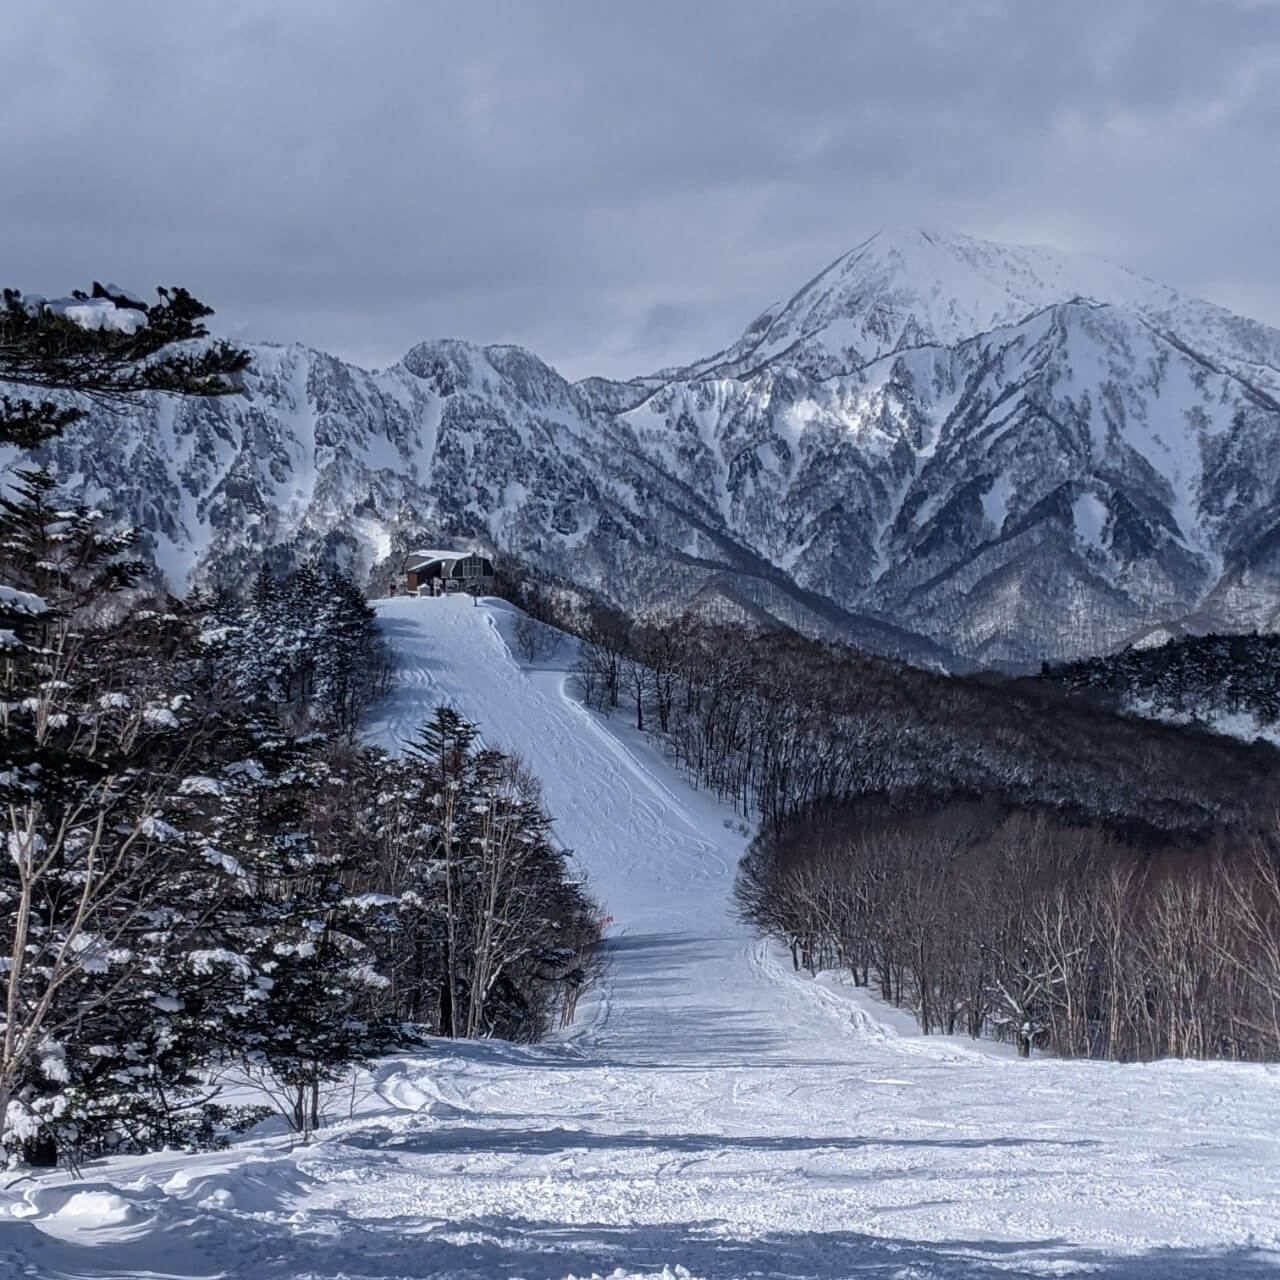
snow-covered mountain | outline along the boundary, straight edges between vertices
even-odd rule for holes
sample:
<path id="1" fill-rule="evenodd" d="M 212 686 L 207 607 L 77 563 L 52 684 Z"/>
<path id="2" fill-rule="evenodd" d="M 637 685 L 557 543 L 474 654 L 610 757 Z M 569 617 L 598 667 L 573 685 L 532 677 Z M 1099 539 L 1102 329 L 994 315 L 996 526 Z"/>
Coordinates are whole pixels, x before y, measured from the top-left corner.
<path id="1" fill-rule="evenodd" d="M 709 599 L 914 659 L 1023 662 L 1108 649 L 1153 626 L 1273 627 L 1280 604 L 1280 332 L 1095 260 L 918 230 L 877 234 L 753 323 L 741 340 L 713 357 L 626 383 L 592 378 L 572 386 L 526 350 L 444 341 L 422 344 L 389 370 L 372 374 L 303 347 L 257 347 L 243 396 L 211 402 L 152 402 L 127 419 L 97 413 L 48 451 L 59 471 L 149 530 L 157 562 L 174 583 L 242 581 L 261 559 L 323 554 L 365 573 L 398 560 L 415 542 L 473 538 L 599 590 L 626 606 Z"/>
<path id="2" fill-rule="evenodd" d="M 836 261 L 786 301 L 769 307 L 750 326 L 739 341 L 713 357 L 655 375 L 656 381 L 709 376 L 743 377 L 767 363 L 784 360 L 818 379 L 852 371 L 883 355 L 917 346 L 950 346 L 1067 300 L 1090 299 L 1130 310 L 1158 329 L 1177 334 L 1200 352 L 1246 376 L 1259 376 L 1279 391 L 1280 332 L 1154 282 L 1102 260 L 1037 247 L 996 244 L 953 233 L 907 228 L 879 232 Z"/>

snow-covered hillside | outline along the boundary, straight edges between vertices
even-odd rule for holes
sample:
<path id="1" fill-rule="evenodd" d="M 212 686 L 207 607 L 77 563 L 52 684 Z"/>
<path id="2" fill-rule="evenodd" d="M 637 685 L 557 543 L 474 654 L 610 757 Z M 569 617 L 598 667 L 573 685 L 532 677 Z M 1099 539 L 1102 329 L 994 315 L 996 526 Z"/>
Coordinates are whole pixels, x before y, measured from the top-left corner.
<path id="1" fill-rule="evenodd" d="M 505 641 L 513 614 L 497 601 L 396 599 L 378 606 L 399 663 L 399 690 L 370 732 L 389 746 L 404 741 L 440 700 L 478 721 L 487 741 L 517 748 L 542 780 L 558 829 L 613 914 L 607 974 L 561 1041 L 531 1048 L 442 1042 L 420 1059 L 388 1061 L 329 1104 L 339 1121 L 307 1149 L 267 1136 L 220 1155 L 157 1155 L 91 1165 L 82 1182 L 47 1176 L 10 1186 L 0 1201 L 0 1275 L 55 1277 L 301 1278 L 658 1276 L 681 1267 L 705 1277 L 939 1277 L 1087 1275 L 1132 1279 L 1271 1276 L 1280 1265 L 1280 1067 L 1165 1062 L 1140 1066 L 1016 1059 L 992 1047 L 909 1034 L 900 1019 L 833 979 L 797 980 L 779 957 L 749 937 L 728 910 L 734 865 L 744 843 L 712 796 L 691 791 L 644 740 L 578 706 L 566 686 L 567 648 L 551 668 L 523 665 Z"/>
<path id="2" fill-rule="evenodd" d="M 474 540 L 595 590 L 626 608 L 724 599 L 805 630 L 920 661 L 1035 662 L 1107 650 L 1155 627 L 1233 630 L 1275 626 L 1280 607 L 1280 332 L 1096 260 L 930 232 L 883 232 L 842 257 L 718 356 L 628 383 L 589 378 L 572 386 L 529 351 L 443 340 L 417 345 L 393 368 L 373 374 L 304 347 L 255 347 L 243 395 L 215 401 L 150 401 L 128 417 L 96 411 L 43 454 L 70 484 L 146 530 L 152 554 L 174 585 L 244 583 L 263 559 L 284 563 L 317 555 L 361 574 L 396 572 L 411 547 Z"/>

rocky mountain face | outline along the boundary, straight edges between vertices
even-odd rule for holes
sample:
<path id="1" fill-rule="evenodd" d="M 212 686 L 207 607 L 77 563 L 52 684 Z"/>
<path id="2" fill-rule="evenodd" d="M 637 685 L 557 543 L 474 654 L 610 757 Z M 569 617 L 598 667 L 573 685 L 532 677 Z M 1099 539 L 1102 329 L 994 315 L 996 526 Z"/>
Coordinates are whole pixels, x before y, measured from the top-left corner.
<path id="1" fill-rule="evenodd" d="M 96 413 L 46 452 L 67 482 L 146 529 L 157 565 L 175 585 L 242 583 L 259 563 L 318 555 L 364 574 L 396 564 L 414 544 L 472 540 L 596 589 L 627 607 L 694 602 L 767 618 L 919 661 L 1017 664 L 1103 651 L 1159 627 L 1180 630 L 1274 628 L 1280 603 L 1280 332 L 1101 262 L 913 230 L 876 235 L 752 324 L 741 340 L 714 357 L 625 383 L 592 378 L 572 386 L 526 350 L 442 341 L 418 345 L 394 368 L 374 374 L 305 348 L 257 347 L 242 395 L 212 402 L 155 401 L 126 416 Z"/>

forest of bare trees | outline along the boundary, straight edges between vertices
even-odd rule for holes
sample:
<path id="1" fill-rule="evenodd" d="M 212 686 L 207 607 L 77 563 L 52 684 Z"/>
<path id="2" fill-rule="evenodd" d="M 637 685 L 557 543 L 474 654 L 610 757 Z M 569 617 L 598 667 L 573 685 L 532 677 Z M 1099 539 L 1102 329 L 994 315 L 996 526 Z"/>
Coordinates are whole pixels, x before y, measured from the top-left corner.
<path id="1" fill-rule="evenodd" d="M 923 1031 L 993 1036 L 1014 1043 L 1024 1055 L 1035 1045 L 1063 1055 L 1126 1060 L 1173 1055 L 1272 1060 L 1280 1056 L 1280 863 L 1276 841 L 1234 830 L 1185 841 L 1126 839 L 1100 826 L 1065 824 L 1056 815 L 905 795 L 828 805 L 757 837 L 741 866 L 735 891 L 743 914 L 760 932 L 786 942 L 798 967 L 844 969 L 887 1001 L 911 1009 Z"/>
<path id="2" fill-rule="evenodd" d="M 711 624 L 692 616 L 636 620 L 600 610 L 559 617 L 580 635 L 578 679 L 586 702 L 656 734 L 695 785 L 713 790 L 759 830 L 740 868 L 736 894 L 745 920 L 789 946 L 798 968 L 844 968 L 887 1000 L 913 1010 L 923 1030 L 994 1037 L 1071 1056 L 1129 1059 L 1168 1055 L 1268 1059 L 1280 1058 L 1280 755 L 1269 747 L 1113 713 L 1046 682 L 987 676 L 954 678 L 786 633 Z"/>
<path id="3" fill-rule="evenodd" d="M 1158 832 L 1199 832 L 1267 816 L 1280 808 L 1280 757 L 1273 748 L 1109 712 L 1043 681 L 942 675 L 785 632 L 712 625 L 690 615 L 637 621 L 599 610 L 572 622 L 581 637 L 578 671 L 583 698 L 592 706 L 630 716 L 637 727 L 655 730 L 694 785 L 710 789 L 768 830 L 821 802 L 868 794 L 930 793 L 942 800 L 963 796 L 1050 810 L 1083 820 Z"/>

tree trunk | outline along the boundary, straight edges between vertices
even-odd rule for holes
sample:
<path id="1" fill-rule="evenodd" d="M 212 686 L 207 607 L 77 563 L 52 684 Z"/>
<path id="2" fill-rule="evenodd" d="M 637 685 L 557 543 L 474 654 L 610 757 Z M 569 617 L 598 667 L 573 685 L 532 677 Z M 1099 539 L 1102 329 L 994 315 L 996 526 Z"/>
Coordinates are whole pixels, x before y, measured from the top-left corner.
<path id="1" fill-rule="evenodd" d="M 24 1162 L 32 1167 L 41 1168 L 52 1168 L 57 1165 L 58 1153 L 56 1140 L 43 1129 L 34 1137 L 24 1140 L 22 1145 Z"/>

